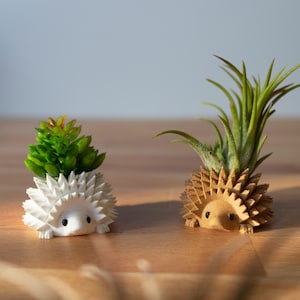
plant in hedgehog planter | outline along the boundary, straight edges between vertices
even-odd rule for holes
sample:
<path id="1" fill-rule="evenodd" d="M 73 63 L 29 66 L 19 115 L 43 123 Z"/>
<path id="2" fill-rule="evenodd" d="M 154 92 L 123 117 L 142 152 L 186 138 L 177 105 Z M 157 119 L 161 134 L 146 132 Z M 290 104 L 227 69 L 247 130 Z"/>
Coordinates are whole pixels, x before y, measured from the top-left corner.
<path id="1" fill-rule="evenodd" d="M 183 138 L 173 141 L 184 143 L 192 147 L 200 157 L 204 165 L 192 173 L 191 179 L 186 182 L 185 189 L 181 196 L 183 203 L 182 215 L 186 226 L 194 227 L 198 226 L 206 228 L 226 230 L 234 230 L 238 229 L 243 233 L 253 233 L 253 227 L 259 226 L 266 223 L 272 219 L 273 213 L 271 209 L 272 199 L 267 194 L 268 184 L 259 184 L 261 174 L 253 174 L 256 169 L 271 153 L 260 157 L 260 154 L 266 138 L 263 134 L 264 127 L 268 119 L 275 111 L 273 107 L 276 102 L 289 92 L 300 86 L 293 84 L 279 85 L 300 66 L 298 65 L 285 72 L 285 68 L 282 69 L 271 79 L 274 61 L 271 63 L 263 85 L 259 77 L 253 77 L 253 85 L 247 77 L 246 68 L 243 62 L 241 71 L 228 61 L 217 56 L 225 65 L 221 67 L 237 85 L 239 92 L 229 91 L 222 85 L 210 79 L 207 80 L 221 90 L 229 100 L 231 119 L 220 106 L 209 102 L 204 104 L 211 105 L 219 111 L 218 117 L 224 129 L 224 136 L 222 136 L 221 131 L 216 122 L 211 120 L 203 119 L 211 124 L 217 135 L 217 141 L 212 145 L 202 143 L 194 137 L 182 131 L 176 130 L 169 130 L 161 132 L 157 136 L 168 134 L 176 134 Z"/>
<path id="2" fill-rule="evenodd" d="M 28 188 L 26 192 L 30 199 L 23 202 L 24 213 L 23 222 L 30 227 L 38 231 L 40 239 L 49 239 L 55 236 L 83 235 L 95 232 L 102 233 L 110 231 L 108 225 L 113 222 L 116 216 L 115 209 L 116 201 L 112 194 L 111 186 L 105 182 L 102 174 L 94 171 L 104 162 L 105 153 L 99 153 L 91 144 L 92 136 L 79 136 L 82 126 L 75 126 L 76 119 L 65 124 L 66 116 L 62 116 L 55 120 L 49 117 L 48 122 L 41 122 L 37 130 L 36 145 L 29 145 L 29 152 L 24 162 L 27 168 L 35 174 L 34 181 L 37 188 Z"/>

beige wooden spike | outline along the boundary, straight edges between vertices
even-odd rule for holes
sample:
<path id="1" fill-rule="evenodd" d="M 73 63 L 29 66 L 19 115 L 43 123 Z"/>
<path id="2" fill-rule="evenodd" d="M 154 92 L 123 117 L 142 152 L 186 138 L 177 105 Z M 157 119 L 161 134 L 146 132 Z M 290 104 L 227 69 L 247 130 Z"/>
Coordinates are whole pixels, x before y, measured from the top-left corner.
<path id="1" fill-rule="evenodd" d="M 194 172 L 192 177 L 190 183 L 193 187 L 199 187 L 200 189 L 201 185 L 201 177 L 198 176 L 198 173 Z"/>
<path id="2" fill-rule="evenodd" d="M 247 219 L 247 223 L 254 227 L 256 227 L 260 225 L 261 225 L 260 222 L 253 218 L 248 220 Z"/>
<path id="3" fill-rule="evenodd" d="M 244 202 L 246 205 L 246 206 L 250 208 L 251 207 L 255 204 L 255 200 L 251 198 L 246 198 L 248 199 L 244 200 Z"/>
<path id="4" fill-rule="evenodd" d="M 218 184 L 219 179 L 219 175 L 213 168 L 210 173 L 210 181 L 211 185 L 215 185 Z"/>
<path id="5" fill-rule="evenodd" d="M 261 173 L 257 173 L 259 174 L 256 174 L 249 178 L 249 182 L 252 182 L 256 184 L 257 185 L 261 177 Z"/>
<path id="6" fill-rule="evenodd" d="M 204 192 L 202 188 L 202 184 L 199 188 L 199 186 L 195 187 L 194 186 L 190 187 L 189 191 L 188 192 L 189 194 L 194 196 L 195 198 L 195 202 L 197 198 L 197 201 L 201 202 L 203 200 L 201 200 L 204 196 Z"/>
<path id="7" fill-rule="evenodd" d="M 253 217 L 258 215 L 259 213 L 259 212 L 256 208 L 252 208 L 254 209 L 251 209 L 249 213 L 250 213 L 250 217 Z"/>
<path id="8" fill-rule="evenodd" d="M 228 178 L 226 171 L 224 167 L 222 167 L 219 173 L 219 181 L 224 182 L 224 185 L 227 180 Z"/>
<path id="9" fill-rule="evenodd" d="M 194 170 L 193 172 L 190 180 L 186 182 L 186 185 L 185 189 L 188 194 L 190 193 L 194 193 L 199 194 L 202 190 L 202 185 L 201 176 L 198 170 Z"/>
<path id="10" fill-rule="evenodd" d="M 201 186 L 201 182 L 199 186 L 198 182 L 197 182 L 195 187 L 194 183 L 195 185 L 195 181 L 192 180 L 194 176 L 195 173 L 193 173 L 192 179 L 186 183 L 185 192 L 185 193 L 189 195 L 192 201 L 192 202 L 196 202 L 200 201 L 201 203 L 201 197 L 199 197 L 202 192 Z"/>
<path id="11" fill-rule="evenodd" d="M 268 206 L 257 204 L 259 205 L 256 205 L 257 210 L 261 213 L 265 211 L 267 208 L 268 210 Z"/>
<path id="12" fill-rule="evenodd" d="M 201 202 L 201 201 L 197 194 L 195 193 L 193 192 L 195 191 L 190 191 L 189 194 L 190 199 L 193 200 L 190 202 L 194 203 Z"/>
<path id="13" fill-rule="evenodd" d="M 247 183 L 248 181 L 249 169 L 247 169 L 243 171 L 239 177 L 236 182 L 239 183 L 241 183 L 243 185 Z"/>
<path id="14" fill-rule="evenodd" d="M 253 182 L 249 182 L 251 183 L 247 183 L 247 184 L 244 188 L 243 194 L 244 192 L 249 194 L 247 195 L 250 196 L 253 191 L 257 186 L 257 184 Z"/>
<path id="15" fill-rule="evenodd" d="M 246 189 L 245 189 L 241 191 L 240 196 L 243 201 L 244 203 L 249 196 L 250 194 L 250 191 Z"/>
<path id="16" fill-rule="evenodd" d="M 188 210 L 192 212 L 193 211 L 199 210 L 198 209 L 197 205 L 195 205 L 195 203 L 190 202 L 185 205 L 185 206 L 187 209 Z"/>
<path id="17" fill-rule="evenodd" d="M 210 194 L 211 196 L 216 195 L 219 187 L 219 176 L 217 172 L 213 169 L 212 169 L 210 173 Z"/>
<path id="18" fill-rule="evenodd" d="M 222 167 L 220 171 L 218 181 L 219 179 L 218 186 L 218 192 L 216 193 L 220 194 L 224 193 L 226 186 L 227 179 L 227 175 L 224 167 Z"/>
<path id="19" fill-rule="evenodd" d="M 200 176 L 202 181 L 209 181 L 210 177 L 210 171 L 205 168 L 201 167 L 200 170 Z"/>
<path id="20" fill-rule="evenodd" d="M 256 204 L 256 206 L 259 201 L 263 196 L 264 195 L 258 192 L 254 193 L 253 193 L 251 197 L 255 202 Z M 252 206 L 254 205 L 253 203 Z"/>
<path id="21" fill-rule="evenodd" d="M 243 190 L 243 185 L 245 185 L 241 182 L 238 182 L 234 185 L 233 190 L 237 193 L 241 193 Z"/>
<path id="22" fill-rule="evenodd" d="M 206 169 L 202 168 L 201 167 L 200 173 L 201 171 L 201 185 L 204 198 L 207 198 L 210 192 L 210 178 L 209 174 Z"/>
<path id="23" fill-rule="evenodd" d="M 257 190 L 257 194 L 258 193 L 264 194 L 267 190 L 269 187 L 269 185 L 267 184 L 260 184 L 262 185 L 257 185 L 256 192 Z"/>
<path id="24" fill-rule="evenodd" d="M 227 178 L 226 188 L 228 189 L 232 189 L 236 182 L 236 175 L 234 170 L 230 172 Z"/>
<path id="25" fill-rule="evenodd" d="M 235 210 L 236 213 L 241 221 L 243 221 L 249 218 L 249 213 L 248 215 L 247 207 L 243 204 L 242 199 L 238 198 L 236 199 L 230 202 L 230 203 Z"/>

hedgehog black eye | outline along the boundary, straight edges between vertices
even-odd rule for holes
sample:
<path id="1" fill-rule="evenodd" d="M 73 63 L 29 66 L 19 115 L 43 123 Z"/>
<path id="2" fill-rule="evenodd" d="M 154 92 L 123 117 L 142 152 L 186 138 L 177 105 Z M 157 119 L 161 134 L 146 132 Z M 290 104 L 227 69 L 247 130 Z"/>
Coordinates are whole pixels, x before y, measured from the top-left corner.
<path id="1" fill-rule="evenodd" d="M 87 216 L 86 219 L 87 223 L 91 223 L 91 217 Z"/>
<path id="2" fill-rule="evenodd" d="M 205 217 L 208 219 L 210 215 L 210 212 L 208 210 L 205 214 Z"/>
<path id="3" fill-rule="evenodd" d="M 231 221 L 234 220 L 234 216 L 235 217 L 233 213 L 228 213 L 228 215 L 227 215 L 229 220 Z"/>
<path id="4" fill-rule="evenodd" d="M 63 219 L 62 221 L 62 225 L 65 226 L 67 226 L 68 222 L 68 220 L 67 219 Z"/>

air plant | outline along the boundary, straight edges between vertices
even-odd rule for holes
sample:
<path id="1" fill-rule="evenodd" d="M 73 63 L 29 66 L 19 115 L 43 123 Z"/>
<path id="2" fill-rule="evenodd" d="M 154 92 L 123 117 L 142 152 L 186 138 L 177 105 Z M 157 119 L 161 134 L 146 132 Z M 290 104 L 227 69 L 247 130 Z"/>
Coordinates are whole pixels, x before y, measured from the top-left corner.
<path id="1" fill-rule="evenodd" d="M 299 68 L 300 64 L 288 70 L 283 68 L 272 78 L 272 74 L 274 63 L 274 59 L 268 70 L 265 80 L 261 82 L 260 77 L 253 77 L 253 82 L 248 78 L 244 61 L 240 70 L 227 60 L 221 57 L 217 56 L 224 64 L 221 68 L 233 81 L 237 87 L 238 91 L 228 89 L 212 79 L 207 80 L 222 91 L 229 102 L 230 116 L 217 104 L 209 102 L 204 103 L 215 108 L 219 113 L 218 118 L 224 129 L 224 135 L 215 121 L 202 118 L 202 120 L 207 121 L 215 130 L 217 137 L 216 142 L 212 145 L 201 142 L 196 138 L 180 130 L 169 130 L 161 132 L 157 136 L 168 134 L 176 134 L 182 138 L 173 141 L 188 144 L 199 156 L 203 163 L 203 167 L 193 173 L 191 180 L 187 182 L 185 192 L 181 195 L 185 205 L 182 213 L 188 226 L 197 226 L 230 230 L 239 227 L 242 232 L 253 232 L 252 227 L 261 225 L 269 221 L 273 214 L 270 208 L 272 200 L 269 196 L 265 195 L 269 185 L 258 185 L 260 174 L 252 175 L 258 166 L 272 154 L 270 153 L 260 156 L 266 137 L 263 133 L 267 121 L 275 111 L 274 106 L 283 96 L 300 86 L 300 84 L 289 84 L 281 85 L 291 74 Z"/>

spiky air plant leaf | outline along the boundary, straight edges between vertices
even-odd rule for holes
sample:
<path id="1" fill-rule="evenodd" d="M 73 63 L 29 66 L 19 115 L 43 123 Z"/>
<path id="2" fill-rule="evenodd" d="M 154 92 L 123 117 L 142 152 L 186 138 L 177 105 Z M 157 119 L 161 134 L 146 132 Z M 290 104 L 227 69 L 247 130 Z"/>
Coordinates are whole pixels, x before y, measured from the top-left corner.
<path id="1" fill-rule="evenodd" d="M 251 81 L 248 77 L 244 61 L 240 70 L 227 60 L 216 55 L 224 64 L 221 68 L 233 81 L 237 87 L 237 91 L 229 90 L 219 83 L 211 79 L 206 80 L 222 91 L 229 102 L 230 116 L 218 105 L 210 102 L 204 103 L 215 108 L 218 112 L 218 118 L 223 128 L 224 135 L 221 134 L 221 130 L 215 121 L 205 119 L 214 129 L 217 135 L 217 140 L 212 146 L 201 142 L 196 138 L 180 130 L 167 130 L 156 135 L 174 134 L 181 137 L 173 141 L 189 145 L 200 157 L 204 166 L 199 170 L 194 171 L 191 179 L 187 181 L 185 190 L 181 197 L 184 204 L 182 214 L 187 226 L 198 226 L 228 230 L 236 229 L 237 224 L 242 232 L 252 232 L 254 226 L 258 226 L 267 222 L 272 218 L 273 213 L 270 208 L 272 202 L 270 197 L 265 194 L 269 185 L 257 185 L 260 174 L 252 175 L 256 169 L 271 153 L 261 156 L 261 151 L 266 139 L 263 133 L 267 121 L 275 111 L 273 107 L 283 96 L 300 86 L 300 84 L 282 84 L 291 74 L 299 68 L 300 64 L 288 70 L 283 68 L 272 78 L 274 59 L 270 65 L 265 79 L 262 85 L 259 75 Z"/>
<path id="2" fill-rule="evenodd" d="M 274 59 L 269 68 L 267 75 L 263 84 L 261 84 L 260 78 L 253 77 L 253 83 L 248 79 L 246 69 L 245 63 L 243 62 L 241 71 L 228 61 L 221 57 L 217 56 L 224 64 L 222 68 L 233 81 L 237 85 L 238 91 L 230 91 L 219 83 L 211 79 L 206 79 L 223 92 L 229 102 L 230 112 L 231 116 L 228 116 L 220 106 L 214 103 L 208 102 L 203 103 L 209 105 L 217 109 L 219 113 L 218 118 L 223 126 L 225 136 L 223 137 L 215 121 L 203 119 L 211 124 L 216 132 L 218 138 L 214 145 L 208 145 L 201 142 L 196 138 L 186 133 L 179 130 L 169 130 L 161 132 L 156 136 L 173 133 L 180 136 L 184 139 L 178 139 L 173 141 L 184 143 L 192 147 L 202 160 L 206 169 L 213 169 L 218 172 L 223 166 L 227 172 L 234 170 L 238 174 L 248 167 L 251 173 L 272 153 L 259 157 L 266 138 L 263 134 L 264 128 L 268 119 L 276 110 L 272 108 L 283 96 L 300 86 L 300 84 L 287 84 L 280 86 L 286 78 L 299 68 L 300 64 L 286 71 L 283 67 L 272 79 L 272 74 L 274 63 Z"/>
<path id="3" fill-rule="evenodd" d="M 92 137 L 90 136 L 79 136 L 81 131 L 81 126 L 76 126 L 76 120 L 72 120 L 66 124 L 66 116 L 61 116 L 56 120 L 49 118 L 47 122 L 41 122 L 36 129 L 38 133 L 35 145 L 29 145 L 29 151 L 27 157 L 24 162 L 27 168 L 39 177 L 45 178 L 47 174 L 57 179 L 60 173 L 67 177 L 72 170 L 76 174 L 91 171 L 99 167 L 105 159 L 105 153 L 100 153 L 91 145 Z"/>

